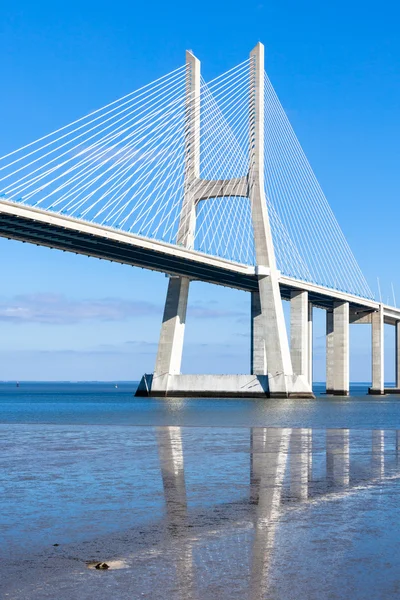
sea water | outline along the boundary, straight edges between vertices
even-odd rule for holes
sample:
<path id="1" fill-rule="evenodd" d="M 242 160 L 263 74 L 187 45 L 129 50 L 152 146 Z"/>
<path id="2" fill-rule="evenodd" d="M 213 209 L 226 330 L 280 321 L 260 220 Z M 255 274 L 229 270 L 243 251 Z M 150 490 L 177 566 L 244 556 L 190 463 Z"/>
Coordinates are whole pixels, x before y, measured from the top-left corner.
<path id="1" fill-rule="evenodd" d="M 213 399 L 173 398 L 161 399 L 134 397 L 138 382 L 108 383 L 40 383 L 20 382 L 19 387 L 14 383 L 0 383 L 0 423 L 18 423 L 132 425 L 228 426 L 327 427 L 369 428 L 400 428 L 400 396 L 390 395 L 379 397 L 367 395 L 368 383 L 352 385 L 350 397 L 331 397 L 324 395 L 324 384 L 314 384 L 314 390 L 317 400 L 301 399 Z"/>
<path id="2" fill-rule="evenodd" d="M 316 400 L 147 399 L 134 397 L 136 383 L 45 383 L 0 383 L 0 597 L 14 600 L 144 598 L 158 599 L 305 598 L 393 598 L 400 595 L 400 396 L 366 397 L 366 384 L 352 389 L 350 398 L 329 398 L 318 387 Z M 108 561 L 112 568 L 105 573 L 87 568 L 98 561 Z"/>

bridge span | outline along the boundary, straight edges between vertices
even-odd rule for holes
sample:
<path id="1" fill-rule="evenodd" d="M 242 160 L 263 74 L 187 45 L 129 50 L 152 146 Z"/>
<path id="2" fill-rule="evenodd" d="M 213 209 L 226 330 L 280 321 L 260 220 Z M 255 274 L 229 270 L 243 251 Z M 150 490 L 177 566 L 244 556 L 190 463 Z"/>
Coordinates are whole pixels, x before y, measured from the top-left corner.
<path id="1" fill-rule="evenodd" d="M 0 236 L 7 238 L 162 272 L 170 276 L 154 374 L 143 376 L 137 394 L 160 396 L 239 396 L 312 397 L 312 307 L 326 310 L 326 350 L 327 392 L 338 395 L 349 394 L 349 323 L 372 325 L 372 393 L 384 394 L 384 324 L 394 325 L 396 332 L 396 388 L 400 394 L 400 310 L 376 301 L 318 183 L 264 69 L 264 48 L 260 43 L 251 51 L 249 59 L 207 84 L 200 75 L 200 61 L 188 50 L 185 66 L 83 118 L 0 158 Z M 248 375 L 181 375 L 181 362 L 190 282 L 196 280 L 240 289 L 251 293 L 251 363 Z M 291 301 L 290 337 L 286 328 L 282 300 Z"/>
<path id="2" fill-rule="evenodd" d="M 183 277 L 242 290 L 253 293 L 257 293 L 259 271 L 256 267 L 233 262 L 219 257 L 213 257 L 195 250 L 141 237 L 127 232 L 120 232 L 108 227 L 12 202 L 2 199 L 0 203 L 0 236 L 29 243 L 162 272 L 172 277 Z M 396 327 L 397 349 L 400 341 L 400 309 L 384 305 L 372 300 L 279 274 L 279 286 L 282 299 L 291 301 L 292 327 L 298 325 L 298 333 L 312 337 L 312 306 L 327 310 L 327 347 L 329 355 L 327 359 L 328 372 L 332 378 L 332 387 L 327 383 L 327 393 L 337 393 L 333 382 L 334 342 L 328 337 L 333 335 L 333 315 L 342 302 L 348 309 L 348 323 L 373 324 L 374 330 L 373 367 L 377 368 L 378 361 L 383 359 L 383 322 Z M 383 375 L 376 371 L 371 393 L 384 393 Z M 400 388 L 400 352 L 397 350 L 397 377 L 396 388 Z M 312 362 L 312 348 L 308 358 L 303 356 L 304 350 L 300 348 L 301 360 Z M 292 352 L 296 349 L 296 331 L 292 331 Z M 299 303 L 299 298 L 303 305 L 305 298 L 307 305 L 307 322 L 304 308 Z M 174 393 L 187 394 L 185 388 L 181 390 L 175 388 Z M 250 388 L 248 392 L 244 391 L 243 395 L 254 395 Z M 225 391 L 230 396 L 234 389 Z M 348 389 L 343 389 L 340 393 L 348 393 Z M 192 378 L 187 377 L 187 386 Z M 211 395 L 214 390 L 205 390 Z M 211 386 L 216 378 L 210 379 Z M 219 394 L 224 394 L 224 390 L 219 390 Z"/>

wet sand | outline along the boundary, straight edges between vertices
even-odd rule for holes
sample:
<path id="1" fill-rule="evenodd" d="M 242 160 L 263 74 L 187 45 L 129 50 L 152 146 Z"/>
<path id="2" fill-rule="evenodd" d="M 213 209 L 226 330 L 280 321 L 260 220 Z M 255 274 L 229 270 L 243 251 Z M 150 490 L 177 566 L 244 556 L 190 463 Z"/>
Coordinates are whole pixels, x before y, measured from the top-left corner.
<path id="1" fill-rule="evenodd" d="M 0 503 L 4 523 L 0 565 L 0 597 L 15 600 L 119 600 L 140 598 L 177 600 L 272 599 L 342 599 L 393 598 L 400 594 L 400 532 L 399 513 L 400 475 L 399 432 L 395 430 L 301 429 L 259 428 L 104 427 L 4 426 L 3 435 L 2 473 L 8 473 Z M 99 562 L 107 562 L 108 570 L 94 569 Z"/>

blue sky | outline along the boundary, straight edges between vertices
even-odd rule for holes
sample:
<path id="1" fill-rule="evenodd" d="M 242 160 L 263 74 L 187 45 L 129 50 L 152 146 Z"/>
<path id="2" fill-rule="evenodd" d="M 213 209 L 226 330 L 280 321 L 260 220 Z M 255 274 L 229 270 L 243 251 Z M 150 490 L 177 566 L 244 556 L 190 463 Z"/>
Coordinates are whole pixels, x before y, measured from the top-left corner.
<path id="1" fill-rule="evenodd" d="M 400 219 L 399 186 L 400 92 L 400 43 L 398 27 L 399 9 L 396 2 L 306 2 L 283 1 L 175 3 L 95 2 L 3 2 L 0 8 L 0 41 L 2 82 L 0 156 L 133 90 L 184 63 L 184 51 L 190 47 L 201 60 L 203 74 L 207 80 L 242 61 L 259 39 L 265 44 L 267 71 L 317 176 L 372 289 L 377 293 L 376 277 L 380 277 L 383 301 L 391 300 L 392 281 L 400 304 L 400 283 L 398 225 Z M 1 288 L 0 293 L 0 379 L 136 379 L 153 368 L 167 280 L 163 275 L 0 239 Z M 247 372 L 249 357 L 249 299 L 247 294 L 195 282 L 191 290 L 183 370 L 187 372 Z M 370 334 L 368 326 L 351 326 L 351 379 L 370 379 Z M 315 310 L 315 380 L 324 379 L 323 313 Z M 387 330 L 387 379 L 393 379 L 393 331 Z"/>

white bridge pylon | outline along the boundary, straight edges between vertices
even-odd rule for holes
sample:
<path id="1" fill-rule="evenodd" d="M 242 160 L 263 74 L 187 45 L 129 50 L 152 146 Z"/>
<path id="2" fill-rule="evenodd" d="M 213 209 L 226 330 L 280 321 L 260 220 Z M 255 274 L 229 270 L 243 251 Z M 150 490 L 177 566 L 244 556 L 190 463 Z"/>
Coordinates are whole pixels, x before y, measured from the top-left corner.
<path id="1" fill-rule="evenodd" d="M 259 292 L 252 292 L 252 372 L 250 376 L 237 376 L 185 375 L 180 374 L 190 279 L 181 277 L 171 277 L 169 281 L 154 375 L 149 378 L 145 375 L 138 390 L 138 394 L 163 395 L 175 395 L 183 393 L 206 395 L 259 395 L 261 389 L 265 394 L 276 397 L 303 396 L 313 396 L 311 382 L 308 378 L 309 368 L 303 373 L 293 373 L 292 364 L 279 285 L 279 273 L 276 264 L 274 247 L 265 193 L 264 172 L 264 46 L 259 42 L 250 55 L 249 76 L 248 139 L 248 171 L 245 176 L 223 180 L 205 180 L 200 177 L 201 124 L 200 117 L 200 62 L 190 51 L 186 54 L 187 66 L 184 194 L 178 231 L 177 243 L 189 248 L 193 246 L 196 224 L 196 210 L 200 202 L 205 202 L 212 198 L 226 198 L 225 202 L 230 202 L 232 197 L 243 196 L 250 200 Z"/>

